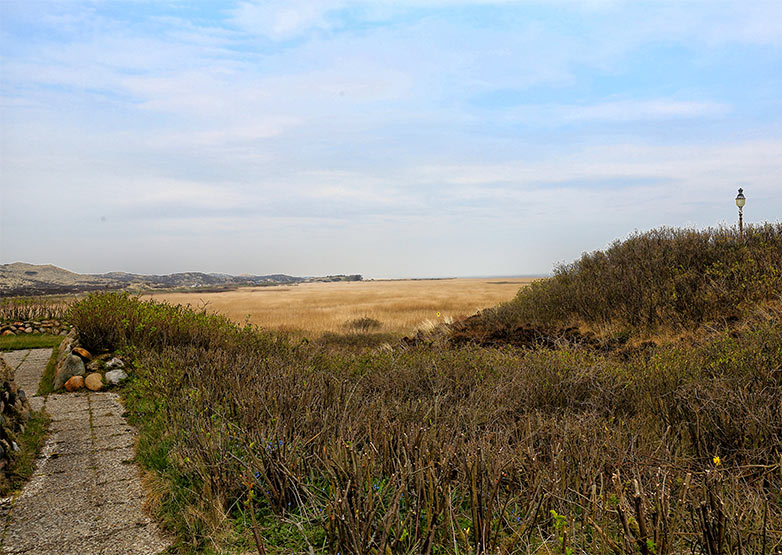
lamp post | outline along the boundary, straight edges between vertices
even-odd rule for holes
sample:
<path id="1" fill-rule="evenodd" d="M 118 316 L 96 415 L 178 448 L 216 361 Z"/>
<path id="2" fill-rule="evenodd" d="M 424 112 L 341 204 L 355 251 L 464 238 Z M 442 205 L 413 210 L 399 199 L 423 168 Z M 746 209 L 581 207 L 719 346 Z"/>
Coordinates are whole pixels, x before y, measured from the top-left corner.
<path id="1" fill-rule="evenodd" d="M 740 240 L 743 240 L 743 215 L 742 210 L 746 202 L 746 199 L 743 193 L 743 188 L 738 188 L 738 194 L 736 198 L 736 204 L 738 208 L 739 212 L 739 224 Z"/>

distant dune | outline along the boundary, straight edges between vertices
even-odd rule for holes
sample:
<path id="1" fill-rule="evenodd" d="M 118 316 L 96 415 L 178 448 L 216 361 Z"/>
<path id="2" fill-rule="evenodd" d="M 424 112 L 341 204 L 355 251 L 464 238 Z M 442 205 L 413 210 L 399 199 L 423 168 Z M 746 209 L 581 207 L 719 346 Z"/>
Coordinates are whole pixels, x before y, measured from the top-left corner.
<path id="1" fill-rule="evenodd" d="M 65 293 L 113 288 L 117 287 L 113 280 L 99 276 L 78 274 L 53 265 L 36 265 L 20 262 L 9 264 L 0 265 L 0 296 L 50 294 Z"/>
<path id="2" fill-rule="evenodd" d="M 36 265 L 20 262 L 0 265 L 0 296 L 62 294 L 109 289 L 133 289 L 156 290 L 186 289 L 209 290 L 227 290 L 242 286 L 259 286 L 324 281 L 361 281 L 362 275 L 340 275 L 317 277 L 296 277 L 283 274 L 234 276 L 226 274 L 191 272 L 178 273 L 166 275 L 148 275 L 119 272 L 112 272 L 104 274 L 80 274 L 52 265 Z"/>

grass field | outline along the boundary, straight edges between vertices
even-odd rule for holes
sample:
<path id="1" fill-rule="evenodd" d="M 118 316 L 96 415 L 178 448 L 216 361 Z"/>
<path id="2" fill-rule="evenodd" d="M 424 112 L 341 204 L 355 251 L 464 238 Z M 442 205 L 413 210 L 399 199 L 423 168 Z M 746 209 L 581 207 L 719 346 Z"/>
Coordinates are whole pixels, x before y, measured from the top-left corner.
<path id="1" fill-rule="evenodd" d="M 489 279 L 387 280 L 352 282 L 310 283 L 291 286 L 244 288 L 235 291 L 214 293 L 156 293 L 144 297 L 176 304 L 189 305 L 197 309 L 205 305 L 207 310 L 223 314 L 237 323 L 249 322 L 268 329 L 282 329 L 316 335 L 328 332 L 346 331 L 345 323 L 365 316 L 380 321 L 382 326 L 378 331 L 400 334 L 409 334 L 428 323 L 471 315 L 479 310 L 511 300 L 522 287 L 532 282 L 531 278 L 494 278 Z"/>

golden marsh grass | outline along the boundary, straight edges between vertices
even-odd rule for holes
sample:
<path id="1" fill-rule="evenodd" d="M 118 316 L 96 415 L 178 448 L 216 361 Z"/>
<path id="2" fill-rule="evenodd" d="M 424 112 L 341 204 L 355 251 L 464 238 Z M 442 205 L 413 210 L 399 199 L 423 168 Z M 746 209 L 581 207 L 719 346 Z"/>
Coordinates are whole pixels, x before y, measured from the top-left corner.
<path id="1" fill-rule="evenodd" d="M 483 279 L 387 280 L 353 282 L 307 283 L 289 286 L 255 287 L 215 293 L 155 293 L 143 297 L 200 308 L 205 305 L 207 310 L 222 314 L 239 323 L 249 322 L 264 328 L 302 332 L 311 336 L 329 332 L 344 332 L 346 322 L 363 317 L 368 317 L 380 321 L 382 325 L 379 331 L 408 335 L 428 323 L 467 316 L 485 308 L 511 300 L 520 289 L 533 281 L 529 278 L 489 278 Z"/>

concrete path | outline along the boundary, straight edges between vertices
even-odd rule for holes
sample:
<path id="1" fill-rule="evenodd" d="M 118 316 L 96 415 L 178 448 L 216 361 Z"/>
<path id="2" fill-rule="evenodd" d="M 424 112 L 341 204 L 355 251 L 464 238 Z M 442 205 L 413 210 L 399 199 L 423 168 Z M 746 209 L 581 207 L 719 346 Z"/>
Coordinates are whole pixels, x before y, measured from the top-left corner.
<path id="1" fill-rule="evenodd" d="M 10 366 L 15 369 L 14 379 L 19 389 L 24 390 L 31 404 L 31 408 L 36 411 L 40 410 L 46 398 L 35 396 L 36 394 L 41 377 L 51 355 L 53 349 L 35 349 L 33 350 L 23 350 L 7 352 L 2 354 L 3 357 Z"/>
<path id="2" fill-rule="evenodd" d="M 137 466 L 133 462 L 133 431 L 122 416 L 123 410 L 117 394 L 105 392 L 88 392 L 50 395 L 46 398 L 32 397 L 51 353 L 51 348 L 3 353 L 7 362 L 16 369 L 16 377 L 19 387 L 25 390 L 35 408 L 43 407 L 51 417 L 50 433 L 31 479 L 17 498 L 12 501 L 9 514 L 5 517 L 0 553 L 59 554 L 152 554 L 164 550 L 169 544 L 161 535 L 156 525 L 145 513 L 142 506 L 144 497 Z"/>

